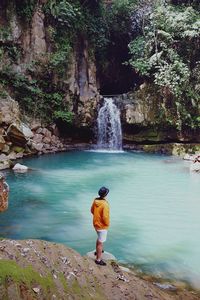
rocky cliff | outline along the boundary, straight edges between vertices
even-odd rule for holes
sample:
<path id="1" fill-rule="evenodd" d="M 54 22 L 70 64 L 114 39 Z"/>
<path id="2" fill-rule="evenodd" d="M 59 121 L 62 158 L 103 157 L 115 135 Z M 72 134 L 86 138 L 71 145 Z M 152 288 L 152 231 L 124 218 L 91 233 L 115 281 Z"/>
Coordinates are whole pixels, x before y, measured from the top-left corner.
<path id="1" fill-rule="evenodd" d="M 172 99 L 160 94 L 156 89 L 155 85 L 146 83 L 142 83 L 137 91 L 115 96 L 115 102 L 121 111 L 121 117 L 123 129 L 123 139 L 125 143 L 146 144 L 173 143 L 199 143 L 199 137 L 200 131 L 199 127 L 192 128 L 191 126 L 187 126 L 179 113 L 177 107 L 173 103 Z"/>
<path id="2" fill-rule="evenodd" d="M 62 20 L 56 18 L 50 8 L 50 1 L 1 1 L 0 6 L 0 111 L 0 150 L 3 154 L 1 156 L 1 168 L 7 167 L 11 164 L 8 160 L 35 153 L 45 153 L 65 150 L 64 141 L 59 139 L 60 134 L 66 137 L 88 142 L 92 135 L 92 130 L 96 116 L 96 109 L 99 97 L 95 60 L 87 35 L 77 30 L 63 27 Z"/>
<path id="3" fill-rule="evenodd" d="M 199 106 L 196 92 L 187 91 L 191 97 L 177 100 L 166 88 L 162 93 L 150 79 L 138 75 L 137 70 L 124 65 L 124 60 L 129 60 L 128 43 L 141 33 L 141 22 L 151 10 L 151 3 L 147 1 L 145 6 L 133 8 L 131 15 L 127 6 L 117 7 L 114 1 L 108 1 L 106 10 L 102 13 L 101 1 L 72 1 L 37 0 L 23 1 L 15 0 L 9 1 L 3 0 L 0 4 L 0 94 L 1 102 L 0 113 L 0 150 L 7 155 L 13 151 L 13 147 L 22 147 L 22 153 L 44 153 L 56 150 L 56 144 L 60 145 L 58 150 L 64 150 L 63 141 L 57 139 L 59 134 L 71 141 L 90 142 L 95 140 L 94 128 L 99 107 L 102 103 L 100 93 L 112 93 L 117 91 L 126 93 L 116 97 L 115 101 L 120 108 L 123 130 L 123 139 L 126 144 L 187 143 L 199 143 Z M 195 91 L 198 91 L 199 70 L 196 63 L 191 74 Z M 28 138 L 24 136 L 23 126 L 33 130 Z M 133 90 L 127 93 L 128 88 Z M 46 126 L 48 131 L 44 134 Z M 123 27 L 119 26 L 122 21 Z"/>

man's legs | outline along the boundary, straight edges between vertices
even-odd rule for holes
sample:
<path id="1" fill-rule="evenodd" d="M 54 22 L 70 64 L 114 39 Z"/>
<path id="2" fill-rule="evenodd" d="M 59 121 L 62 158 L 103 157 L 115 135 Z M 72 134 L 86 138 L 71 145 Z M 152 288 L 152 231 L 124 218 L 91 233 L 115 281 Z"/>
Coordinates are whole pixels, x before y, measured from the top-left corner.
<path id="1" fill-rule="evenodd" d="M 101 258 L 103 250 L 103 244 L 106 240 L 107 234 L 107 230 L 97 230 L 97 233 L 98 237 L 96 243 L 96 261 L 95 259 L 96 264 L 102 265 L 106 265 L 106 264 Z"/>

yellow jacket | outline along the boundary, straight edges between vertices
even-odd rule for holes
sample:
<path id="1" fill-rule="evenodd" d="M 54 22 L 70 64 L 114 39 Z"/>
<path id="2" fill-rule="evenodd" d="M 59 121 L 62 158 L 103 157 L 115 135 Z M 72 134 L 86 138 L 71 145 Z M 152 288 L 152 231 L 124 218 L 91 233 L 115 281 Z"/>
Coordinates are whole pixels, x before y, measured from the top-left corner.
<path id="1" fill-rule="evenodd" d="M 96 230 L 107 229 L 109 228 L 110 222 L 109 206 L 108 202 L 104 199 L 99 199 L 97 198 L 96 200 L 95 198 L 91 208 L 91 212 L 93 215 L 93 224 Z"/>

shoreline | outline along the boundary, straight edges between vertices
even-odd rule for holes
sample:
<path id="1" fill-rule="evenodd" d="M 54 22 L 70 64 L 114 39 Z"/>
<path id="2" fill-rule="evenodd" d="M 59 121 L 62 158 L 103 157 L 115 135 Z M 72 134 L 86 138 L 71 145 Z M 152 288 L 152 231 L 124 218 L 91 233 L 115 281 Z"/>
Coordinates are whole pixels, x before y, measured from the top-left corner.
<path id="1" fill-rule="evenodd" d="M 172 156 L 176 156 L 182 158 L 186 155 L 198 155 L 200 152 L 200 144 L 194 143 L 183 143 L 168 143 L 162 144 L 164 143 L 154 144 L 143 144 L 125 143 L 123 146 L 122 151 L 132 151 L 156 154 L 160 154 Z M 36 158 L 46 154 L 54 154 L 67 152 L 74 151 L 97 150 L 95 144 L 82 142 L 76 143 L 67 143 L 63 142 L 63 146 L 61 149 L 57 148 L 53 148 L 47 151 L 43 152 L 24 153 L 20 153 L 20 155 L 12 156 L 12 153 L 8 155 L 1 153 L 0 156 L 0 171 L 8 169 L 12 169 L 15 164 L 20 160 L 25 158 L 34 157 Z"/>

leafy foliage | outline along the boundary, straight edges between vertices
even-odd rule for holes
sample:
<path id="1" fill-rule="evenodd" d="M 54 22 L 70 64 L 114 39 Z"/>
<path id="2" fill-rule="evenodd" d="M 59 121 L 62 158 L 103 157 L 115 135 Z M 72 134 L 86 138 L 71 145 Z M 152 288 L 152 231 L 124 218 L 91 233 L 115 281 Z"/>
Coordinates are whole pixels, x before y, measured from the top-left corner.
<path id="1" fill-rule="evenodd" d="M 193 127 L 200 126 L 195 117 L 198 112 L 198 108 L 200 96 L 200 90 L 198 85 L 197 67 L 199 63 L 200 39 L 200 13 L 191 6 L 182 6 L 177 7 L 164 3 L 164 1 L 157 1 L 155 6 L 151 13 L 145 16 L 144 21 L 143 32 L 135 39 L 129 43 L 129 48 L 131 56 L 129 63 L 144 79 L 154 83 L 159 89 L 161 95 L 166 98 L 172 98 L 171 107 L 175 108 L 177 116 L 177 128 L 181 129 L 182 125 Z"/>
<path id="2" fill-rule="evenodd" d="M 16 4 L 16 7 L 17 13 L 21 18 L 22 19 L 26 21 L 31 21 L 32 16 L 34 12 L 37 2 L 37 0 L 15 0 Z"/>
<path id="3" fill-rule="evenodd" d="M 15 0 L 18 15 L 22 21 L 30 22 L 35 10 L 36 5 L 40 5 L 45 15 L 44 20 L 48 52 L 43 62 L 36 61 L 26 67 L 26 71 L 22 74 L 13 71 L 13 66 L 17 66 L 21 57 L 21 50 L 19 44 L 12 44 L 12 29 L 3 27 L 0 31 L 1 46 L 0 51 L 0 60 L 8 62 L 8 68 L 0 64 L 0 83 L 11 90 L 26 112 L 40 116 L 45 116 L 47 120 L 58 119 L 69 123 L 73 121 L 73 115 L 69 112 L 66 102 L 66 94 L 69 94 L 67 76 L 72 53 L 74 49 L 82 46 L 82 41 L 87 41 L 90 49 L 90 56 L 96 57 L 98 72 L 102 79 L 101 86 L 105 84 L 115 92 L 118 87 L 123 89 L 125 85 L 129 88 L 145 80 L 154 86 L 159 93 L 163 117 L 164 114 L 168 123 L 172 125 L 176 123 L 180 129 L 183 122 L 185 126 L 195 127 L 199 126 L 200 72 L 200 23 L 199 0 L 113 0 L 111 4 L 105 4 L 103 0 L 50 0 L 39 2 L 35 0 Z M 176 117 L 166 113 L 167 109 L 171 109 Z M 125 66 L 124 61 L 129 61 Z"/>
<path id="4" fill-rule="evenodd" d="M 56 120 L 60 120 L 59 119 L 64 122 L 67 123 L 71 124 L 73 120 L 73 113 L 68 111 L 55 111 L 54 113 L 54 117 Z"/>
<path id="5" fill-rule="evenodd" d="M 64 98 L 64 92 L 62 89 L 58 89 L 55 85 L 51 84 L 47 78 L 42 80 L 40 79 L 32 79 L 22 74 L 12 71 L 11 67 L 7 67 L 0 71 L 0 81 L 1 85 L 5 88 L 9 86 L 12 90 L 16 99 L 19 103 L 24 112 L 28 113 L 34 117 L 41 118 L 48 123 L 49 122 L 58 118 L 63 118 L 69 124 L 72 120 L 71 115 L 66 111 L 67 107 Z M 63 115 L 58 112 L 65 112 Z"/>
<path id="6" fill-rule="evenodd" d="M 132 57 L 129 62 L 141 75 L 145 75 L 154 78 L 154 82 L 161 88 L 166 87 L 174 95 L 179 96 L 183 93 L 188 85 L 190 74 L 190 69 L 192 65 L 196 65 L 195 56 L 191 57 L 191 47 L 195 51 L 197 56 L 198 48 L 195 44 L 200 41 L 200 15 L 191 7 L 181 10 L 174 9 L 173 7 L 160 5 L 155 10 L 150 16 L 150 24 L 144 28 L 143 35 L 130 43 L 129 47 Z"/>
<path id="7" fill-rule="evenodd" d="M 47 2 L 47 3 L 45 6 L 45 12 L 53 17 L 57 23 L 61 26 L 65 26 L 65 30 L 67 28 L 73 28 L 74 30 L 74 25 L 76 28 L 76 21 L 81 15 L 80 8 L 76 5 L 74 5 L 67 1 L 61 0 L 62 1 L 51 0 Z"/>

